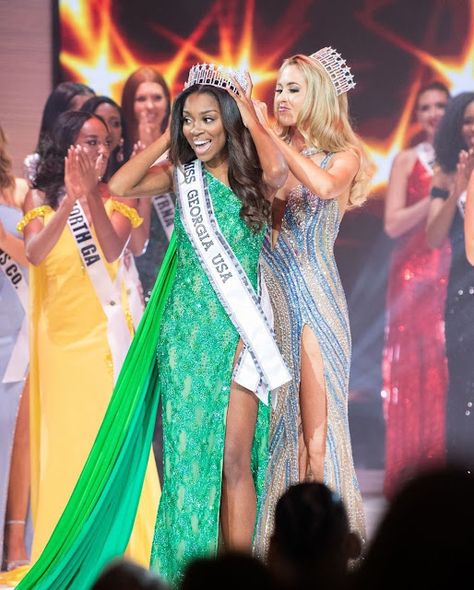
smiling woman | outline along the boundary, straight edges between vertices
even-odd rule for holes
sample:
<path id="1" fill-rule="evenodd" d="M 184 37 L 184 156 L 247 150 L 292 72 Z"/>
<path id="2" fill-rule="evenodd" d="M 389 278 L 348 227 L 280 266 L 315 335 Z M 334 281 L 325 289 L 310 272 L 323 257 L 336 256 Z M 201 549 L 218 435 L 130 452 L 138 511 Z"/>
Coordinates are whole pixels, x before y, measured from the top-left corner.
<path id="1" fill-rule="evenodd" d="M 279 150 L 258 121 L 250 95 L 250 79 L 247 93 L 235 84 L 236 94 L 224 89 L 229 79 L 219 73 L 218 87 L 199 83 L 207 81 L 208 66 L 199 65 L 192 69 L 194 83 L 181 93 L 174 104 L 171 129 L 124 165 L 109 182 L 113 192 L 124 197 L 155 195 L 175 188 L 179 201 L 175 221 L 175 231 L 166 258 L 85 469 L 45 553 L 20 588 L 87 588 L 107 559 L 124 550 L 134 518 L 152 435 L 158 396 L 162 395 L 163 417 L 164 485 L 157 518 L 151 563 L 166 580 L 178 581 L 189 559 L 218 551 L 220 531 L 226 548 L 251 549 L 257 507 L 266 468 L 269 393 L 290 378 L 273 338 L 271 326 L 260 301 L 258 261 L 274 191 L 284 183 L 288 171 Z M 170 146 L 170 159 L 154 163 Z"/>
<path id="2" fill-rule="evenodd" d="M 59 117 L 38 166 L 34 189 L 28 192 L 24 207 L 25 216 L 18 226 L 25 236 L 26 255 L 30 263 L 31 311 L 31 332 L 30 391 L 32 483 L 31 492 L 34 531 L 32 555 L 34 562 L 41 553 L 57 523 L 84 465 L 102 420 L 118 374 L 132 337 L 129 327 L 127 302 L 118 275 L 120 255 L 133 227 L 140 222 L 134 208 L 109 197 L 105 186 L 97 180 L 104 172 L 109 154 L 110 136 L 103 119 L 88 113 L 68 111 Z M 146 565 L 153 532 L 152 524 L 159 494 L 156 468 L 151 460 L 137 527 L 134 532 L 130 555 Z"/>
<path id="3" fill-rule="evenodd" d="M 438 168 L 433 178 L 426 231 L 428 242 L 432 247 L 442 248 L 447 237 L 451 245 L 451 261 L 448 279 L 445 312 L 445 339 L 449 378 L 446 408 L 446 444 L 447 460 L 451 462 L 464 461 L 469 470 L 474 468 L 474 414 L 472 410 L 474 402 L 474 365 L 471 360 L 474 347 L 474 332 L 472 328 L 474 317 L 473 295 L 474 291 L 474 269 L 469 263 L 466 257 L 464 233 L 464 208 L 469 175 L 473 165 L 472 151 L 474 147 L 474 92 L 463 92 L 454 97 L 450 102 L 436 132 L 434 144 Z"/>

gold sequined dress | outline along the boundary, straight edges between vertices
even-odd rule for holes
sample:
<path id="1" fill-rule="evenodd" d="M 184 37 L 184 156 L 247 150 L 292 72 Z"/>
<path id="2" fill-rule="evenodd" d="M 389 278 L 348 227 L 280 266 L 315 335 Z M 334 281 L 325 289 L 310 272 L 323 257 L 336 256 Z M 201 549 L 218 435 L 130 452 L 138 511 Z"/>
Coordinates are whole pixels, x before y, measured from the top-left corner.
<path id="1" fill-rule="evenodd" d="M 299 402 L 301 342 L 304 327 L 308 326 L 318 340 L 323 361 L 327 401 L 327 431 L 324 470 L 324 482 L 341 496 L 346 506 L 352 527 L 365 539 L 365 520 L 362 501 L 353 462 L 348 419 L 348 397 L 351 350 L 351 339 L 347 306 L 334 255 L 334 246 L 342 217 L 336 199 L 322 200 L 303 185 L 299 185 L 290 193 L 277 243 L 272 247 L 269 239 L 265 240 L 262 258 L 263 271 L 274 311 L 274 322 L 277 342 L 293 379 L 278 390 L 277 403 L 272 413 L 270 431 L 270 452 L 263 503 L 257 522 L 256 552 L 262 556 L 266 554 L 272 529 L 276 502 L 289 486 L 299 481 L 298 449 L 301 426 Z M 321 163 L 322 169 L 326 166 L 331 156 L 327 154 Z"/>

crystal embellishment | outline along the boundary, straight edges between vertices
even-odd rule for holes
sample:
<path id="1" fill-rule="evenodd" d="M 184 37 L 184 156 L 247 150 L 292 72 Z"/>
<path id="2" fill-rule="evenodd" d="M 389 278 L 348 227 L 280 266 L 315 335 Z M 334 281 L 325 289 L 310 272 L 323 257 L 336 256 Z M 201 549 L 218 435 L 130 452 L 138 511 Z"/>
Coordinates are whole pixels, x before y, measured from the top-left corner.
<path id="1" fill-rule="evenodd" d="M 195 65 L 189 70 L 188 79 L 184 86 L 185 89 L 195 84 L 206 85 L 211 85 L 220 88 L 228 89 L 237 94 L 238 90 L 231 78 L 234 77 L 246 93 L 248 86 L 248 82 L 244 70 L 235 70 L 218 65 L 204 63 Z"/>
<path id="2" fill-rule="evenodd" d="M 338 96 L 355 87 L 354 77 L 341 54 L 331 47 L 325 47 L 310 55 L 309 57 L 319 62 L 324 68 L 329 76 Z"/>

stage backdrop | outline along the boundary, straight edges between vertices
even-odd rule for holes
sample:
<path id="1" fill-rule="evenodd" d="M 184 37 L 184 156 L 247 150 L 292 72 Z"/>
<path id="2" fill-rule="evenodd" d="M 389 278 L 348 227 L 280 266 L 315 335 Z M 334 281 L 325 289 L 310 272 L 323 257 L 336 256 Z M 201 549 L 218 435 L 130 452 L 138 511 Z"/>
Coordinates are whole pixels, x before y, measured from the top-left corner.
<path id="1" fill-rule="evenodd" d="M 99 94 L 106 94 L 119 101 L 124 81 L 133 70 L 142 65 L 151 65 L 162 71 L 174 94 L 180 91 L 189 67 L 198 62 L 211 62 L 249 70 L 255 83 L 254 95 L 271 104 L 277 71 L 284 58 L 296 53 L 309 54 L 328 44 L 340 51 L 352 68 L 358 86 L 349 94 L 352 117 L 377 166 L 370 202 L 362 210 L 349 213 L 345 216 L 337 246 L 338 263 L 349 301 L 354 347 L 351 383 L 352 426 L 356 460 L 368 466 L 378 466 L 383 456 L 383 423 L 380 408 L 381 375 L 380 370 L 383 336 L 386 272 L 391 243 L 382 232 L 383 195 L 393 155 L 415 140 L 418 130 L 411 115 L 415 96 L 421 85 L 436 79 L 444 81 L 453 93 L 473 89 L 474 39 L 474 2 L 470 0 L 244 0 L 60 0 L 55 4 L 56 81 L 75 80 L 87 83 Z"/>

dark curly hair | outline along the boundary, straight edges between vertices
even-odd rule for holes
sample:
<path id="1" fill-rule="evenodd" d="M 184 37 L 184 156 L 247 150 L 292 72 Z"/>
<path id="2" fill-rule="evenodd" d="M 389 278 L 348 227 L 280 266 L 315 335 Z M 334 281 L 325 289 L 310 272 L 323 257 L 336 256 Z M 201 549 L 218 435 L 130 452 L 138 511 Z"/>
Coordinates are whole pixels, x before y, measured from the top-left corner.
<path id="1" fill-rule="evenodd" d="M 46 141 L 44 145 L 44 152 L 38 165 L 37 174 L 33 184 L 33 188 L 43 191 L 45 195 L 45 203 L 56 209 L 60 199 L 64 194 L 64 160 L 71 145 L 74 145 L 83 126 L 88 120 L 95 118 L 101 121 L 108 132 L 107 126 L 104 120 L 99 116 L 94 114 L 81 111 L 67 111 L 59 116 L 52 130 L 51 138 Z"/>
<path id="2" fill-rule="evenodd" d="M 251 229 L 257 233 L 270 218 L 270 203 L 265 199 L 264 194 L 265 187 L 263 179 L 263 173 L 255 146 L 250 133 L 243 123 L 238 107 L 234 99 L 223 89 L 206 85 L 193 85 L 182 92 L 177 98 L 173 106 L 171 121 L 171 140 L 170 159 L 174 165 L 181 166 L 195 159 L 196 156 L 183 133 L 183 110 L 186 99 L 193 93 L 211 94 L 218 102 L 226 135 L 226 146 L 228 157 L 228 175 L 230 186 L 242 203 L 240 216 Z"/>
<path id="3" fill-rule="evenodd" d="M 70 81 L 66 81 L 58 84 L 50 94 L 45 104 L 42 116 L 38 141 L 37 143 L 36 152 L 42 154 L 43 144 L 50 142 L 53 129 L 58 116 L 62 113 L 70 110 L 74 99 L 77 96 L 95 95 L 94 90 L 85 84 Z"/>
<path id="4" fill-rule="evenodd" d="M 434 139 L 434 145 L 437 161 L 444 173 L 451 173 L 455 171 L 460 151 L 469 149 L 462 135 L 462 131 L 464 115 L 466 109 L 469 104 L 474 101 L 474 92 L 463 92 L 451 99 L 446 108 L 444 115 L 439 124 Z"/>
<path id="5" fill-rule="evenodd" d="M 121 123 L 123 145 L 115 148 L 110 153 L 106 171 L 104 175 L 104 180 L 108 181 L 117 170 L 130 158 L 133 148 L 128 129 L 122 108 L 112 99 L 106 96 L 93 96 L 84 103 L 80 110 L 89 113 L 95 114 L 95 112 L 101 104 L 108 104 L 114 107 L 119 114 Z M 123 158 L 119 162 L 118 155 L 122 148 Z"/>

